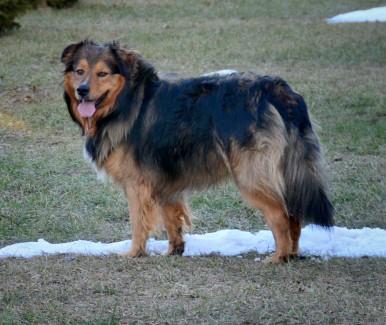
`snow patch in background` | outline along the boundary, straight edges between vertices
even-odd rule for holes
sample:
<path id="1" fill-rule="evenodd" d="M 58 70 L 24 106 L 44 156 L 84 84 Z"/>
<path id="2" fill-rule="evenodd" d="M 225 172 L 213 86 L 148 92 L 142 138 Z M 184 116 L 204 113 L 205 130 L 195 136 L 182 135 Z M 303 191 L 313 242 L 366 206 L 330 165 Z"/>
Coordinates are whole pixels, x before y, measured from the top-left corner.
<path id="1" fill-rule="evenodd" d="M 327 19 L 328 24 L 344 23 L 367 22 L 386 22 L 386 6 L 382 7 L 378 7 L 366 10 L 360 10 L 338 15 Z"/>
<path id="2" fill-rule="evenodd" d="M 300 254 L 308 256 L 320 256 L 324 258 L 335 257 L 386 257 L 386 230 L 378 228 L 349 229 L 342 227 L 334 227 L 329 231 L 319 227 L 310 225 L 302 229 L 302 233 L 300 241 Z M 235 256 L 250 252 L 262 254 L 273 252 L 275 246 L 271 231 L 263 230 L 253 233 L 237 230 L 221 230 L 216 232 L 204 234 L 185 234 L 186 243 L 184 256 L 203 256 L 213 254 L 225 256 Z M 127 240 L 114 243 L 105 243 L 80 240 L 68 243 L 52 244 L 40 238 L 37 242 L 27 242 L 10 245 L 0 249 L 0 258 L 15 257 L 30 258 L 36 256 L 62 254 L 94 255 L 94 256 L 123 253 L 129 250 L 131 241 Z M 168 240 L 159 240 L 149 239 L 147 247 L 148 253 L 152 255 L 166 254 L 168 244 Z"/>
<path id="3" fill-rule="evenodd" d="M 229 69 L 225 69 L 216 71 L 213 72 L 209 72 L 201 75 L 201 76 L 208 77 L 218 76 L 223 77 L 221 76 L 226 76 L 234 74 L 238 74 L 239 72 L 237 70 Z"/>

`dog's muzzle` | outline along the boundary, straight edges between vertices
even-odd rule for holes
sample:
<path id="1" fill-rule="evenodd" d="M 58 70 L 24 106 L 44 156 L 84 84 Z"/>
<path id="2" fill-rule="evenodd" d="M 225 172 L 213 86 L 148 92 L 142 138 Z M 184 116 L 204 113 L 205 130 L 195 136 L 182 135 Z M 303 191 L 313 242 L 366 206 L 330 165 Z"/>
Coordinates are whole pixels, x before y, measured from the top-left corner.
<path id="1" fill-rule="evenodd" d="M 88 97 L 89 91 L 90 89 L 88 84 L 86 83 L 81 84 L 77 89 L 77 92 L 80 98 L 82 98 L 82 99 L 86 97 L 87 95 Z"/>

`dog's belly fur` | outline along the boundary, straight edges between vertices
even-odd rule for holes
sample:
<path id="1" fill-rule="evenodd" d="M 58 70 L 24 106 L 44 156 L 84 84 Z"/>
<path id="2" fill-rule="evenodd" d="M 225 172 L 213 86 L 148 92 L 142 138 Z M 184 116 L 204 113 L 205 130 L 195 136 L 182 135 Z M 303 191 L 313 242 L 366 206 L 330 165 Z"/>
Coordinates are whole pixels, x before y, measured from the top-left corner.
<path id="1" fill-rule="evenodd" d="M 230 175 L 228 168 L 220 155 L 213 153 L 206 157 L 206 165 L 199 163 L 195 164 L 193 161 L 183 166 L 184 172 L 173 177 L 171 177 L 163 171 L 159 171 L 145 164 L 140 164 L 135 160 L 131 149 L 129 149 L 124 143 L 113 150 L 104 163 L 102 168 L 98 168 L 92 163 L 100 179 L 100 173 L 106 174 L 116 183 L 120 185 L 125 191 L 125 187 L 141 183 L 146 184 L 151 191 L 153 196 L 160 202 L 173 201 L 175 198 L 196 190 L 202 190 L 222 182 L 228 179 Z"/>

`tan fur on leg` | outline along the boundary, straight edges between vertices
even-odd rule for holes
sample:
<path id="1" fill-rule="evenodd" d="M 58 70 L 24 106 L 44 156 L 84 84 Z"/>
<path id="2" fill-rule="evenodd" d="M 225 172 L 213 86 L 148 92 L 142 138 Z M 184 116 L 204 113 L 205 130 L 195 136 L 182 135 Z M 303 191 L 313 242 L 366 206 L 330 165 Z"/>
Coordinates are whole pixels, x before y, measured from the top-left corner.
<path id="1" fill-rule="evenodd" d="M 265 262 L 277 264 L 276 263 L 287 261 L 292 250 L 292 245 L 290 235 L 290 224 L 289 219 L 286 214 L 283 205 L 279 202 L 260 192 L 247 192 L 241 189 L 241 193 L 246 200 L 253 206 L 260 210 L 263 214 L 267 223 L 273 234 L 276 246 L 276 250 L 274 254 L 265 260 Z"/>
<path id="2" fill-rule="evenodd" d="M 132 245 L 130 251 L 126 254 L 131 257 L 140 257 L 146 255 L 146 242 L 149 236 L 150 232 L 154 230 L 157 223 L 157 219 L 160 211 L 156 201 L 152 198 L 150 187 L 143 183 L 136 186 L 128 186 L 126 189 L 127 200 L 128 198 L 132 230 Z"/>
<path id="3" fill-rule="evenodd" d="M 169 244 L 168 255 L 182 255 L 184 251 L 184 247 L 185 243 L 182 236 L 183 229 L 184 225 L 190 226 L 191 225 L 189 212 L 185 202 L 182 198 L 181 200 L 174 202 L 168 202 L 162 206 L 164 222 L 168 234 Z"/>

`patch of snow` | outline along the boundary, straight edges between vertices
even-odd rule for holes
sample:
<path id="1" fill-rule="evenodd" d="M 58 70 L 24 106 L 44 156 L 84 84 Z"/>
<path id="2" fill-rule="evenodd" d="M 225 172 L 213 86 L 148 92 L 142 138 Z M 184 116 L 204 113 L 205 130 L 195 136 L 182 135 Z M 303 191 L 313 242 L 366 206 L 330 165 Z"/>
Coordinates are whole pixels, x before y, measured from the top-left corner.
<path id="1" fill-rule="evenodd" d="M 333 227 L 329 232 L 317 226 L 310 225 L 302 229 L 302 234 L 300 240 L 300 254 L 311 256 L 319 256 L 323 258 L 336 257 L 386 257 L 386 230 L 378 228 L 348 229 L 344 227 Z M 221 230 L 216 232 L 204 234 L 185 234 L 186 243 L 184 256 L 198 256 L 216 254 L 224 256 L 236 256 L 253 251 L 260 254 L 265 254 L 274 251 L 275 244 L 270 230 L 262 230 L 256 233 L 251 233 L 238 230 Z M 105 243 L 80 240 L 67 243 L 52 244 L 40 238 L 37 242 L 29 242 L 13 244 L 0 249 L 0 258 L 19 257 L 30 258 L 35 256 L 61 254 L 99 255 L 118 254 L 128 252 L 132 241 L 128 240 L 112 243 Z M 149 255 L 164 255 L 168 247 L 168 241 L 149 239 L 147 247 Z"/>
<path id="2" fill-rule="evenodd" d="M 382 7 L 377 7 L 366 10 L 360 10 L 346 13 L 335 16 L 326 20 L 330 24 L 343 23 L 366 22 L 386 22 L 386 6 Z"/>
<path id="3" fill-rule="evenodd" d="M 201 75 L 206 77 L 217 76 L 226 76 L 234 74 L 238 74 L 239 72 L 237 70 L 227 69 L 222 69 L 224 70 L 220 70 L 203 74 Z"/>

